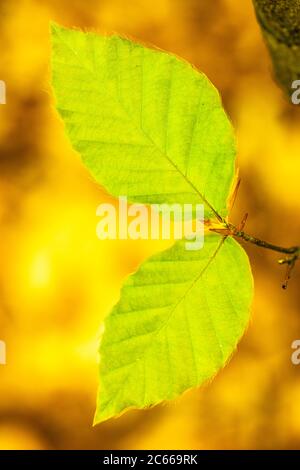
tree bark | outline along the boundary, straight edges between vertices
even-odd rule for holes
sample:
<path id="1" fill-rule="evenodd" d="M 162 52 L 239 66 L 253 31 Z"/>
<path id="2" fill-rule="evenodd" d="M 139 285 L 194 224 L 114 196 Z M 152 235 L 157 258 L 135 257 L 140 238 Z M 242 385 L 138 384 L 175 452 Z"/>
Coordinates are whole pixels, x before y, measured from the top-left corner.
<path id="1" fill-rule="evenodd" d="M 276 78 L 280 85 L 290 97 L 294 91 L 291 86 L 293 82 L 300 79 L 300 0 L 253 0 L 257 18 L 260 25 L 274 64 L 275 74 Z"/>

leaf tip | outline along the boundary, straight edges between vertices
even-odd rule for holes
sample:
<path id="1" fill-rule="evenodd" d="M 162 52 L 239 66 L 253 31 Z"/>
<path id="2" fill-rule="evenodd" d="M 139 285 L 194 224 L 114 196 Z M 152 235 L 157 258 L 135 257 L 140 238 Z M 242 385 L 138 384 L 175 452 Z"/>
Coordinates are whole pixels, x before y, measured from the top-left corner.
<path id="1" fill-rule="evenodd" d="M 104 411 L 106 410 L 101 407 L 98 403 L 94 416 L 93 421 L 93 427 L 106 421 L 114 417 L 114 414 L 112 413 L 110 414 Z"/>
<path id="2" fill-rule="evenodd" d="M 55 35 L 59 33 L 60 30 L 65 29 L 62 26 L 57 23 L 53 21 L 50 21 L 50 31 L 51 35 Z"/>
<path id="3" fill-rule="evenodd" d="M 100 424 L 101 420 L 101 419 L 98 418 L 97 413 L 97 411 L 94 416 L 92 426 L 94 427 L 99 424 Z"/>

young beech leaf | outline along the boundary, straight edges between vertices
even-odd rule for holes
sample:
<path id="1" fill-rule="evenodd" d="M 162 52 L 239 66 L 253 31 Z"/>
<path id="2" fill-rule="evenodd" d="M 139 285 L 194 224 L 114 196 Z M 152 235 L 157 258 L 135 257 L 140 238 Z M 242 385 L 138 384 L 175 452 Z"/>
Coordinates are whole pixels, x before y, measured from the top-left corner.
<path id="1" fill-rule="evenodd" d="M 58 110 L 65 123 L 66 129 L 73 146 L 81 155 L 84 163 L 99 183 L 115 196 L 126 195 L 131 202 L 152 203 L 205 203 L 207 217 L 212 214 L 211 207 L 222 215 L 226 215 L 226 202 L 233 178 L 236 149 L 232 127 L 223 109 L 218 92 L 206 77 L 187 63 L 170 54 L 145 47 L 117 36 L 108 37 L 67 29 L 53 24 L 52 29 L 53 54 L 52 59 L 52 78 Z"/>
<path id="2" fill-rule="evenodd" d="M 146 203 L 204 203 L 206 218 L 217 213 L 226 216 L 226 204 L 234 175 L 235 141 L 231 125 L 222 107 L 219 94 L 207 78 L 173 55 L 147 48 L 117 36 L 107 37 L 66 29 L 53 24 L 52 31 L 53 52 L 52 63 L 53 84 L 58 108 L 74 148 L 80 153 L 85 164 L 98 182 L 114 195 L 126 195 L 130 201 Z M 95 422 L 102 421 L 118 414 L 130 407 L 146 407 L 177 396 L 188 388 L 199 385 L 214 375 L 228 360 L 247 325 L 252 294 L 252 278 L 247 257 L 243 249 L 232 239 L 212 234 L 205 239 L 204 249 L 197 251 L 186 251 L 185 241 L 177 242 L 171 249 L 149 259 L 125 282 L 120 300 L 106 320 L 100 348 L 100 387 Z"/>
<path id="3" fill-rule="evenodd" d="M 252 277 L 247 256 L 242 247 L 230 237 L 226 239 L 214 234 L 206 238 L 204 248 L 198 251 L 186 251 L 184 241 L 179 241 L 169 250 L 154 256 L 144 263 L 137 272 L 128 278 L 122 289 L 120 300 L 106 320 L 100 348 L 100 385 L 95 422 L 99 422 L 114 416 L 131 407 L 145 407 L 174 398 L 189 388 L 197 386 L 214 376 L 231 356 L 249 321 L 249 313 L 252 296 Z"/>

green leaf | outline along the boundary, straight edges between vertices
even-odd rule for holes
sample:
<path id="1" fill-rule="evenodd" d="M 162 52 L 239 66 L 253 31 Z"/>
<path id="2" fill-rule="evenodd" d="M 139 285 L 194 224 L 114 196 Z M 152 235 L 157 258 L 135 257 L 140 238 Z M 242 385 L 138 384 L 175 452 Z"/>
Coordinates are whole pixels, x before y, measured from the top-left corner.
<path id="1" fill-rule="evenodd" d="M 231 125 L 223 109 L 218 92 L 204 75 L 173 55 L 147 48 L 117 36 L 107 37 L 66 29 L 53 24 L 52 31 L 53 52 L 52 63 L 53 83 L 58 109 L 64 121 L 70 140 L 97 181 L 115 196 L 126 195 L 131 202 L 158 203 L 205 204 L 205 217 L 227 214 L 227 201 L 234 174 L 235 141 Z M 186 251 L 185 241 L 177 242 L 173 248 L 148 260 L 124 285 L 120 300 L 106 320 L 100 348 L 100 387 L 95 422 L 103 421 L 131 407 L 146 407 L 177 396 L 187 389 L 201 384 L 215 374 L 228 360 L 247 325 L 253 288 L 250 267 L 244 250 L 232 239 L 213 234 L 207 237 L 202 251 Z"/>
<path id="2" fill-rule="evenodd" d="M 201 251 L 187 251 L 183 241 L 178 242 L 169 250 L 155 256 L 146 261 L 134 275 L 130 276 L 123 286 L 120 300 L 106 320 L 100 348 L 100 383 L 97 412 L 95 418 L 96 423 L 114 416 L 132 407 L 147 407 L 176 397 L 189 388 L 197 386 L 214 376 L 232 354 L 249 321 L 249 313 L 253 290 L 251 273 L 247 256 L 241 246 L 231 238 L 225 239 L 216 234 L 207 237 L 204 247 Z"/>
<path id="3" fill-rule="evenodd" d="M 200 73 L 187 63 L 170 54 L 145 47 L 117 36 L 108 37 L 66 29 L 53 24 L 52 29 L 53 54 L 52 59 L 52 78 L 58 109 L 66 125 L 66 129 L 74 148 L 81 154 L 83 161 L 98 182 L 114 195 L 127 195 L 130 201 L 146 203 L 205 203 L 207 218 L 216 212 L 224 216 L 227 212 L 226 203 L 233 178 L 236 149 L 232 127 L 223 109 L 219 94 L 204 74 Z"/>

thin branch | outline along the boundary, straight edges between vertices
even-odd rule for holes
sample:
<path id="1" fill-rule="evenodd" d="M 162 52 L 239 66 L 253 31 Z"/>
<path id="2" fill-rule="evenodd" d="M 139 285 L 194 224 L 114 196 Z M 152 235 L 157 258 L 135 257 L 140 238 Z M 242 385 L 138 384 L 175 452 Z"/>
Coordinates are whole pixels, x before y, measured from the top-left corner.
<path id="1" fill-rule="evenodd" d="M 260 239 L 259 239 L 248 234 L 243 231 L 239 231 L 234 225 L 230 224 L 228 224 L 231 231 L 231 235 L 238 238 L 242 238 L 244 241 L 249 242 L 257 246 L 274 251 L 285 254 L 289 254 L 292 255 L 300 252 L 300 248 L 299 246 L 289 247 L 289 248 L 278 246 Z"/>
<path id="2" fill-rule="evenodd" d="M 291 273 L 296 263 L 300 258 L 300 246 L 286 247 L 282 247 L 265 241 L 248 234 L 242 230 L 247 219 L 247 216 L 245 216 L 239 228 L 223 219 L 221 223 L 214 224 L 208 221 L 207 223 L 209 230 L 213 232 L 218 233 L 224 236 L 230 236 L 241 239 L 262 248 L 274 251 L 286 255 L 284 258 L 278 260 L 279 265 L 287 265 L 286 277 L 282 286 L 284 290 L 286 289 L 291 276 Z"/>

